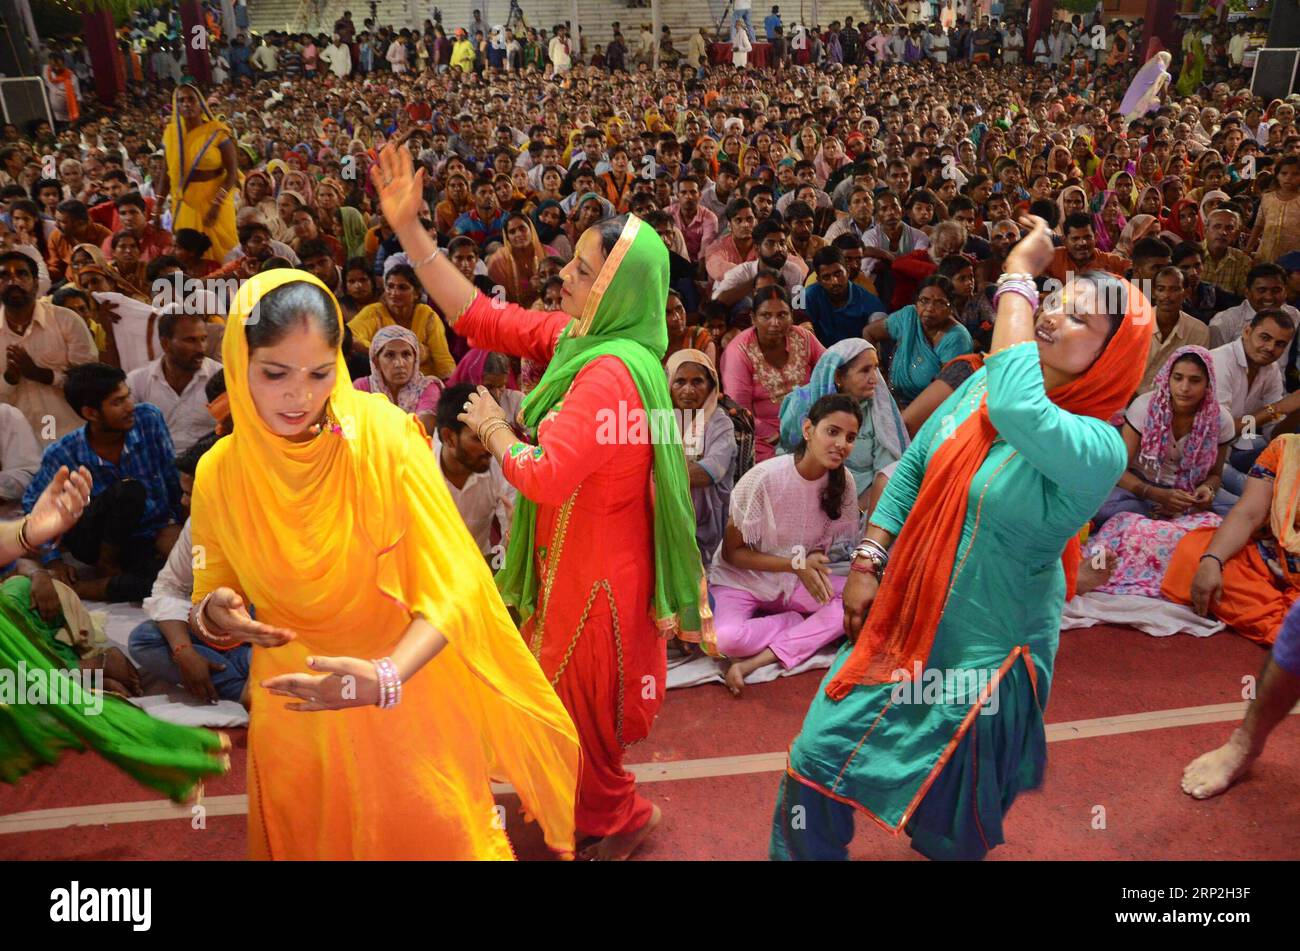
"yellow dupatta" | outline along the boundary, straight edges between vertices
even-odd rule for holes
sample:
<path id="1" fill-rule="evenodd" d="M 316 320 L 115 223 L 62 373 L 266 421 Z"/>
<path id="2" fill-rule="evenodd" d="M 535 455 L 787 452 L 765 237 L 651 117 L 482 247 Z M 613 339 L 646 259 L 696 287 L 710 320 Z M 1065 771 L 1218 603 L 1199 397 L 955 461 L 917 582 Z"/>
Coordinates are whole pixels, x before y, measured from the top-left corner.
<path id="1" fill-rule="evenodd" d="M 253 648 L 253 714 L 249 734 L 250 849 L 255 857 L 454 858 L 510 857 L 492 802 L 488 773 L 509 779 L 552 850 L 573 851 L 575 795 L 580 758 L 576 729 L 508 616 L 488 567 L 452 502 L 422 426 L 383 396 L 354 390 L 341 351 L 328 407 L 337 426 L 302 444 L 275 436 L 258 414 L 249 390 L 249 353 L 244 329 L 264 295 L 295 280 L 325 286 L 306 271 L 279 269 L 250 278 L 236 294 L 222 346 L 233 431 L 204 456 L 196 476 L 192 521 L 197 564 L 193 597 L 196 602 L 218 585 L 235 586 L 266 622 L 294 629 L 298 639 L 278 648 Z M 366 707 L 325 714 L 294 714 L 257 684 L 281 672 L 306 672 L 306 657 L 318 654 L 374 658 L 389 655 L 412 615 L 419 614 L 446 636 L 449 645 L 404 686 L 402 703 L 390 710 Z"/>
<path id="2" fill-rule="evenodd" d="M 226 197 L 213 224 L 205 225 L 204 219 L 213 201 L 225 183 L 221 176 L 203 181 L 191 181 L 194 172 L 218 170 L 224 167 L 219 148 L 224 140 L 234 141 L 234 134 L 227 125 L 213 114 L 201 92 L 190 86 L 198 96 L 205 121 L 187 130 L 177 108 L 178 92 L 188 84 L 182 84 L 172 94 L 172 115 L 165 124 L 163 138 L 164 152 L 170 190 L 169 195 L 172 214 L 172 232 L 187 228 L 203 232 L 213 243 L 204 258 L 221 264 L 238 242 L 233 189 Z"/>

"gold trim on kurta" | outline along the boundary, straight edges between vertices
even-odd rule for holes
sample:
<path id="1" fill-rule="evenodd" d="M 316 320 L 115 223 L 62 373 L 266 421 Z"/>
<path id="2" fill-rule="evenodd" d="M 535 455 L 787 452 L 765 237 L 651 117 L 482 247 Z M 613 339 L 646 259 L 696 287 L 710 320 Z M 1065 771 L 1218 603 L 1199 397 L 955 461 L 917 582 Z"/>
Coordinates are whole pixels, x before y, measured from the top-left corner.
<path id="1" fill-rule="evenodd" d="M 536 616 L 538 618 L 530 644 L 530 650 L 540 662 L 544 638 L 547 611 L 557 568 L 562 555 L 566 539 L 569 518 L 581 486 L 562 504 L 557 516 L 555 529 L 550 544 L 545 547 L 546 553 L 544 569 L 545 574 Z"/>
<path id="2" fill-rule="evenodd" d="M 566 670 L 573 653 L 583 632 L 598 593 L 604 590 L 611 613 L 611 623 L 616 649 L 618 684 L 617 688 L 616 735 L 621 746 L 625 748 L 630 745 L 623 740 L 625 689 L 625 679 L 623 649 L 620 625 L 617 608 L 608 579 L 600 579 L 593 583 L 586 604 L 575 628 L 572 639 L 558 668 L 551 680 L 552 687 L 557 686 L 562 675 Z"/>

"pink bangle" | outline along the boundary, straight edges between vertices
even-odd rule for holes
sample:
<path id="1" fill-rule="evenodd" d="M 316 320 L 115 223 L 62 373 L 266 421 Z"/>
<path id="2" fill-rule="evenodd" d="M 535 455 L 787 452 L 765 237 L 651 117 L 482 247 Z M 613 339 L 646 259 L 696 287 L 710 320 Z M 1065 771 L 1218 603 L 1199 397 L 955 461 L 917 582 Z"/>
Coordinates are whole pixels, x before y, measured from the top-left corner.
<path id="1" fill-rule="evenodd" d="M 401 700 L 402 682 L 395 666 L 389 657 L 372 660 L 378 677 L 379 696 L 375 704 L 381 709 L 390 709 L 398 704 Z"/>
<path id="2" fill-rule="evenodd" d="M 1000 298 L 1005 294 L 1014 294 L 1021 297 L 1028 302 L 1032 309 L 1037 310 L 1039 303 L 1039 296 L 1036 288 L 1031 284 L 1022 284 L 1018 282 L 1008 282 L 999 286 L 993 297 L 993 303 L 996 308 Z"/>
<path id="3" fill-rule="evenodd" d="M 195 617 L 195 626 L 200 638 L 216 647 L 229 647 L 234 645 L 239 641 L 236 637 L 225 635 L 216 635 L 209 630 L 204 619 L 204 613 L 209 602 L 215 592 L 209 592 L 199 604 Z"/>

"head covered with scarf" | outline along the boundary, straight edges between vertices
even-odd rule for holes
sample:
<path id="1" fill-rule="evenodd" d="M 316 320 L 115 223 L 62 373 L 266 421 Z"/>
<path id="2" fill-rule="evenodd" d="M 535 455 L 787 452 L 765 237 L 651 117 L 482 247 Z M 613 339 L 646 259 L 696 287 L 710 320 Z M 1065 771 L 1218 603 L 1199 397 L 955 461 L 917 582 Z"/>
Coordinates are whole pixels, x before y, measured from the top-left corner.
<path id="1" fill-rule="evenodd" d="M 374 334 L 369 351 L 371 371 L 369 378 L 370 393 L 390 394 L 390 387 L 381 374 L 380 365 L 380 356 L 387 347 L 397 344 L 405 344 L 412 350 L 414 362 L 411 378 L 391 397 L 393 402 L 408 413 L 416 412 L 421 397 L 431 383 L 438 382 L 437 378 L 425 375 L 420 370 L 421 347 L 418 339 L 412 331 L 399 325 L 390 325 L 380 329 Z"/>
<path id="2" fill-rule="evenodd" d="M 808 384 L 795 388 L 782 401 L 780 411 L 780 443 L 788 450 L 793 450 L 803 437 L 802 426 L 810 408 L 822 397 L 839 391 L 837 375 L 865 352 L 877 350 L 872 344 L 861 338 L 849 338 L 829 347 L 815 365 Z M 875 371 L 876 387 L 872 396 L 863 402 L 864 415 L 870 415 L 875 436 L 897 460 L 911 442 L 893 397 L 878 367 Z"/>
<path id="3" fill-rule="evenodd" d="M 1174 440 L 1172 399 L 1170 380 L 1174 365 L 1191 356 L 1198 360 L 1207 376 L 1207 385 L 1203 399 L 1184 442 L 1174 485 L 1175 489 L 1191 492 L 1205 479 L 1217 458 L 1220 430 L 1220 405 L 1215 398 L 1216 379 L 1213 358 L 1207 350 L 1198 346 L 1183 346 L 1174 351 L 1155 377 L 1141 440 L 1139 459 L 1148 462 L 1158 471 L 1166 456 L 1170 442 Z"/>
<path id="4" fill-rule="evenodd" d="M 704 369 L 712 381 L 712 387 L 699 410 L 689 411 L 674 409 L 683 441 L 685 456 L 688 461 L 696 461 L 702 456 L 705 448 L 704 437 L 709 423 L 718 406 L 721 395 L 720 378 L 713 361 L 702 351 L 686 348 L 674 352 L 668 359 L 665 366 L 667 383 L 670 387 L 679 369 L 685 364 L 694 363 Z"/>
<path id="5" fill-rule="evenodd" d="M 932 452 L 909 516 L 890 549 L 890 559 L 899 567 L 885 575 L 851 655 L 825 689 L 830 700 L 841 700 L 859 683 L 891 683 L 899 670 L 909 672 L 927 663 L 946 600 L 933 594 L 949 590 L 965 519 L 971 483 L 998 435 L 990 419 L 986 395 L 977 408 Z M 1075 379 L 1047 391 L 1047 398 L 1063 411 L 1107 421 L 1125 405 L 1140 382 L 1153 330 L 1153 311 L 1145 296 L 1126 280 L 1105 275 L 1105 280 L 1122 286 L 1124 311 L 1117 328 L 1092 365 Z M 1068 597 L 1073 594 L 1081 550 L 1076 536 L 1067 543 L 1062 555 Z M 1100 281 L 1086 274 L 1075 281 Z"/>
<path id="6" fill-rule="evenodd" d="M 213 559 L 195 570 L 196 594 L 238 578 L 243 593 L 271 622 L 296 629 L 300 638 L 282 648 L 303 664 L 311 651 L 369 657 L 387 654 L 399 632 L 383 626 L 322 629 L 320 619 L 356 615 L 359 600 L 401 606 L 405 615 L 419 615 L 447 638 L 448 646 L 425 674 L 447 679 L 441 689 L 462 694 L 494 763 L 531 802 L 526 808 L 539 819 L 551 848 L 572 848 L 574 793 L 580 751 L 571 722 L 519 636 L 441 478 L 422 426 L 383 397 L 354 389 L 338 344 L 327 412 L 338 423 L 305 442 L 290 441 L 271 429 L 259 413 L 250 388 L 249 326 L 266 317 L 267 298 L 296 284 L 312 285 L 330 302 L 341 340 L 344 317 L 332 295 L 316 277 L 298 269 L 275 269 L 244 281 L 232 303 L 222 350 L 233 433 L 219 440 L 199 463 L 193 499 L 196 542 L 223 554 L 219 571 Z M 355 786 L 346 780 L 308 790 L 344 813 Z M 275 749 L 294 728 L 282 717 L 264 714 L 262 742 Z M 367 749 L 356 749 L 360 770 L 380 768 Z M 374 589 L 356 583 L 360 559 L 374 564 L 362 573 L 374 581 Z M 454 598 L 443 582 L 457 578 Z"/>
<path id="7" fill-rule="evenodd" d="M 583 315 L 568 324 L 539 383 L 526 397 L 519 412 L 524 426 L 534 433 L 545 415 L 563 399 L 578 373 L 596 358 L 610 355 L 621 361 L 631 376 L 649 419 L 662 418 L 672 410 L 662 362 L 668 343 L 664 312 L 669 276 L 668 252 L 657 233 L 635 216 L 626 215 L 618 241 L 608 253 L 585 304 Z M 653 444 L 653 477 L 655 576 L 652 605 L 655 622 L 662 631 L 679 630 L 682 636 L 698 639 L 711 619 L 702 592 L 702 567 L 695 541 L 695 518 L 681 446 L 659 439 Z M 517 500 L 506 564 L 498 576 L 498 586 L 507 603 L 516 606 L 525 620 L 536 609 L 538 582 L 533 552 L 538 506 L 521 495 Z"/>

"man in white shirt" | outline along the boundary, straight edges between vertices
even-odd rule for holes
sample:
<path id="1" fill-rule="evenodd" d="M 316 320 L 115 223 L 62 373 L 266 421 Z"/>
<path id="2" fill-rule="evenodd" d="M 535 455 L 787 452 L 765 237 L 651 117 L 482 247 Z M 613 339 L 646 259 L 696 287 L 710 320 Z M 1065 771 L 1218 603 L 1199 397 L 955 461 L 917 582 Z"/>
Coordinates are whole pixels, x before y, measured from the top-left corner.
<path id="1" fill-rule="evenodd" d="M 166 563 L 157 576 L 150 595 L 141 604 L 149 620 L 140 624 L 129 634 L 128 645 L 132 659 L 143 671 L 168 684 L 181 686 L 199 700 L 214 704 L 220 699 L 240 702 L 248 706 L 247 688 L 251 658 L 251 646 L 245 643 L 221 652 L 191 634 L 188 621 L 192 600 L 194 562 L 197 554 L 193 549 L 191 523 L 187 518 Z M 187 510 L 199 457 L 215 442 L 207 440 L 176 459 L 182 490 L 182 508 Z"/>
<path id="2" fill-rule="evenodd" d="M 808 272 L 806 264 L 799 255 L 791 253 L 787 242 L 788 234 L 785 224 L 768 218 L 756 227 L 753 237 L 758 253 L 758 258 L 731 267 L 714 287 L 713 298 L 731 307 L 753 294 L 760 270 L 767 270 L 779 273 L 787 291 L 792 291 L 803 284 Z"/>
<path id="3" fill-rule="evenodd" d="M 338 35 L 334 34 L 332 43 L 321 51 L 320 57 L 334 75 L 340 79 L 348 77 L 352 69 L 352 57 L 348 46 L 340 43 Z"/>
<path id="4" fill-rule="evenodd" d="M 1229 491 L 1240 496 L 1244 490 L 1246 477 L 1255 458 L 1268 442 L 1262 431 L 1285 418 L 1284 431 L 1294 431 L 1294 421 L 1290 415 L 1300 408 L 1300 392 L 1286 396 L 1283 372 L 1280 363 L 1296 331 L 1296 326 L 1289 316 L 1279 311 L 1263 311 L 1254 316 L 1240 338 L 1211 351 L 1215 369 L 1217 401 L 1232 415 L 1237 435 L 1242 436 L 1223 471 L 1223 485 Z"/>
<path id="5" fill-rule="evenodd" d="M 1287 274 L 1279 265 L 1267 262 L 1258 264 L 1251 268 L 1246 277 L 1246 298 L 1241 304 L 1218 312 L 1209 322 L 1211 347 L 1220 347 L 1238 338 L 1254 315 L 1260 311 L 1280 309 L 1289 315 L 1295 324 L 1300 327 L 1300 310 L 1285 303 L 1287 296 Z"/>
<path id="6" fill-rule="evenodd" d="M 0 501 L 20 503 L 25 491 L 41 464 L 42 451 L 28 422 L 15 407 L 0 403 Z"/>
<path id="7" fill-rule="evenodd" d="M 29 255 L 16 251 L 0 254 L 0 402 L 14 406 L 23 414 L 40 444 L 46 446 L 86 423 L 64 398 L 63 383 L 68 367 L 97 361 L 98 352 L 87 324 L 75 312 L 36 298 L 39 268 Z"/>
<path id="8" fill-rule="evenodd" d="M 755 42 L 755 35 L 752 20 L 752 0 L 734 0 L 734 11 L 737 22 L 742 21 L 751 43 Z M 733 43 L 734 39 L 735 29 L 733 25 Z"/>
<path id="9" fill-rule="evenodd" d="M 435 426 L 425 426 L 434 431 L 432 446 L 453 502 L 480 550 L 495 569 L 503 566 L 515 500 L 515 490 L 505 478 L 499 464 L 477 438 L 476 433 L 456 418 L 476 386 L 470 383 L 462 383 L 446 388 L 439 401 Z M 498 542 L 493 543 L 493 523 L 498 527 Z"/>
<path id="10" fill-rule="evenodd" d="M 208 343 L 207 323 L 203 315 L 164 313 L 159 320 L 159 333 L 163 354 L 153 361 L 130 372 L 126 381 L 135 402 L 155 404 L 162 413 L 178 455 L 184 454 L 202 438 L 213 431 L 213 421 L 207 410 L 206 386 L 209 379 L 221 369 L 221 364 L 205 356 Z"/>
<path id="11" fill-rule="evenodd" d="M 553 67 L 554 74 L 561 74 L 566 72 L 571 68 L 572 64 L 569 41 L 567 37 L 567 29 L 563 26 L 559 26 L 550 42 L 548 50 L 549 57 Z"/>

